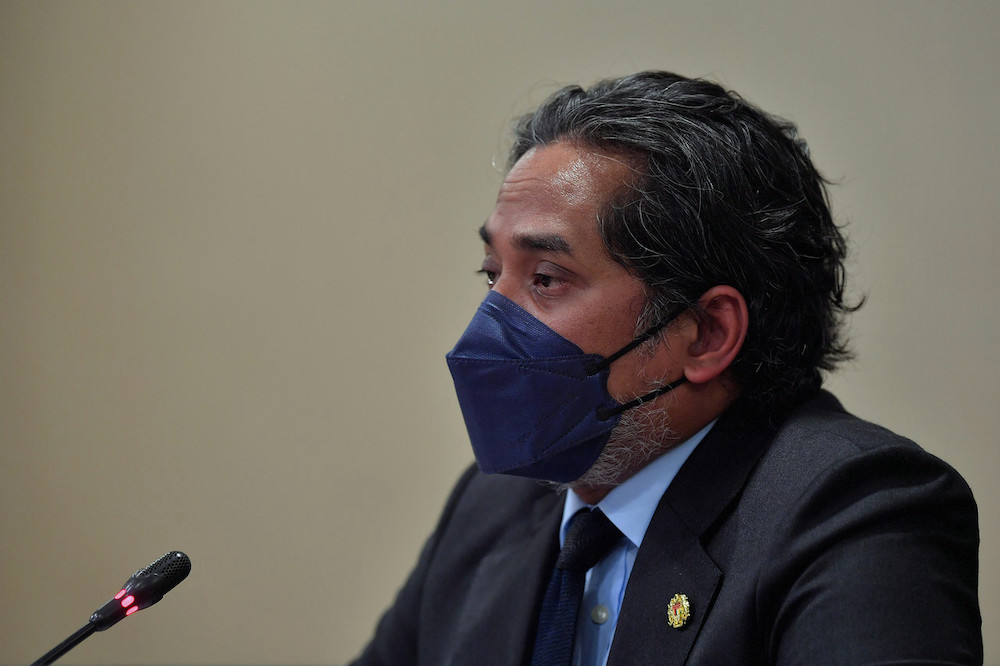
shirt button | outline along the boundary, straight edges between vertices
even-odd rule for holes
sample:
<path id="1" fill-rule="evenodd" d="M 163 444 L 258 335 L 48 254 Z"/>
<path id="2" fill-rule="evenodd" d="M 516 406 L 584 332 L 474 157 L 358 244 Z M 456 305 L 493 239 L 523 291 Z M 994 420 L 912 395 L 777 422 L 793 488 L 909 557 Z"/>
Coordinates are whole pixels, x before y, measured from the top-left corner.
<path id="1" fill-rule="evenodd" d="M 603 604 L 599 604 L 594 606 L 590 614 L 591 620 L 596 624 L 601 625 L 607 622 L 610 616 L 610 612 L 607 606 Z"/>

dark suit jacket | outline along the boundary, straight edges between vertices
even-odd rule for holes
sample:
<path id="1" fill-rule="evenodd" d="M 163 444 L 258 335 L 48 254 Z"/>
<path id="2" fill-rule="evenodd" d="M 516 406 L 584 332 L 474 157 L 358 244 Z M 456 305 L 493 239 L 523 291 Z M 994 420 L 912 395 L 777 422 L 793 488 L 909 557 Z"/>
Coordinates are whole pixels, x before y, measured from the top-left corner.
<path id="1" fill-rule="evenodd" d="M 952 469 L 911 442 L 845 413 L 833 397 L 823 392 L 774 428 L 763 426 L 738 407 L 729 410 L 687 460 L 661 500 L 637 556 L 627 587 L 608 664 L 626 666 L 650 664 L 757 664 L 982 663 L 981 623 L 977 598 L 978 526 L 976 506 L 967 485 Z M 483 475 L 471 468 L 460 480 L 414 570 L 357 665 L 511 665 L 528 663 L 542 594 L 554 562 L 563 497 L 528 479 Z M 667 625 L 667 603 L 677 592 L 688 595 L 691 618 L 681 630 Z"/>

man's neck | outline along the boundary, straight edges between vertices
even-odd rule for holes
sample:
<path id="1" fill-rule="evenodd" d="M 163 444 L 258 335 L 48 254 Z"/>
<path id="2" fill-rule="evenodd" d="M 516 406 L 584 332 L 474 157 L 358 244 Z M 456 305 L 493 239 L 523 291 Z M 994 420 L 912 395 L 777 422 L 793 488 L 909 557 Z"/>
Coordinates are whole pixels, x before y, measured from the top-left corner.
<path id="1" fill-rule="evenodd" d="M 580 499 L 587 504 L 593 506 L 599 503 L 615 486 L 604 485 L 606 486 L 584 486 L 571 488 L 571 491 L 577 494 Z"/>
<path id="2" fill-rule="evenodd" d="M 686 440 L 674 440 L 661 447 L 650 455 L 622 469 L 613 482 L 601 484 L 591 484 L 584 481 L 570 484 L 570 489 L 583 501 L 587 504 L 593 506 L 597 504 L 602 500 L 614 489 L 627 481 L 642 469 L 671 449 Z"/>

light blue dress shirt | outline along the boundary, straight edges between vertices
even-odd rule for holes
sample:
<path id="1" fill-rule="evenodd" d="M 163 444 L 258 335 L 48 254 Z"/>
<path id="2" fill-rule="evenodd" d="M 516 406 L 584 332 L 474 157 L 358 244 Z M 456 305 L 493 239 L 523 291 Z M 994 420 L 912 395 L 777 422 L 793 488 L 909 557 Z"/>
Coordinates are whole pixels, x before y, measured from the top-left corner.
<path id="1" fill-rule="evenodd" d="M 646 531 L 661 497 L 686 459 L 715 423 L 714 421 L 688 440 L 658 457 L 621 485 L 615 488 L 596 505 L 626 537 L 613 551 L 587 573 L 584 595 L 578 620 L 573 661 L 574 666 L 606 666 L 628 579 Z M 589 507 L 571 490 L 566 496 L 560 533 L 560 546 L 564 543 L 570 519 L 580 509 Z"/>

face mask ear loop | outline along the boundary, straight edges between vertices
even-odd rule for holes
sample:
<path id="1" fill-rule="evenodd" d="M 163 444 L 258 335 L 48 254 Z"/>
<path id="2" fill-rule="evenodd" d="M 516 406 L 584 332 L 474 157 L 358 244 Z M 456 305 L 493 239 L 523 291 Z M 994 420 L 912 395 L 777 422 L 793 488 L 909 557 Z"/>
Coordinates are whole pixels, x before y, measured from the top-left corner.
<path id="1" fill-rule="evenodd" d="M 681 314 L 688 309 L 685 305 L 666 316 L 667 318 L 653 326 L 622 348 L 602 361 L 588 364 L 585 371 L 587 376 L 591 376 L 610 366 L 610 364 L 617 360 L 637 347 L 652 337 L 668 325 Z"/>
<path id="2" fill-rule="evenodd" d="M 678 380 L 664 385 L 651 392 L 611 409 L 598 408 L 596 414 L 599 421 L 605 421 L 627 410 L 638 406 L 646 402 L 669 392 L 673 390 L 687 381 L 685 376 L 681 376 Z"/>

